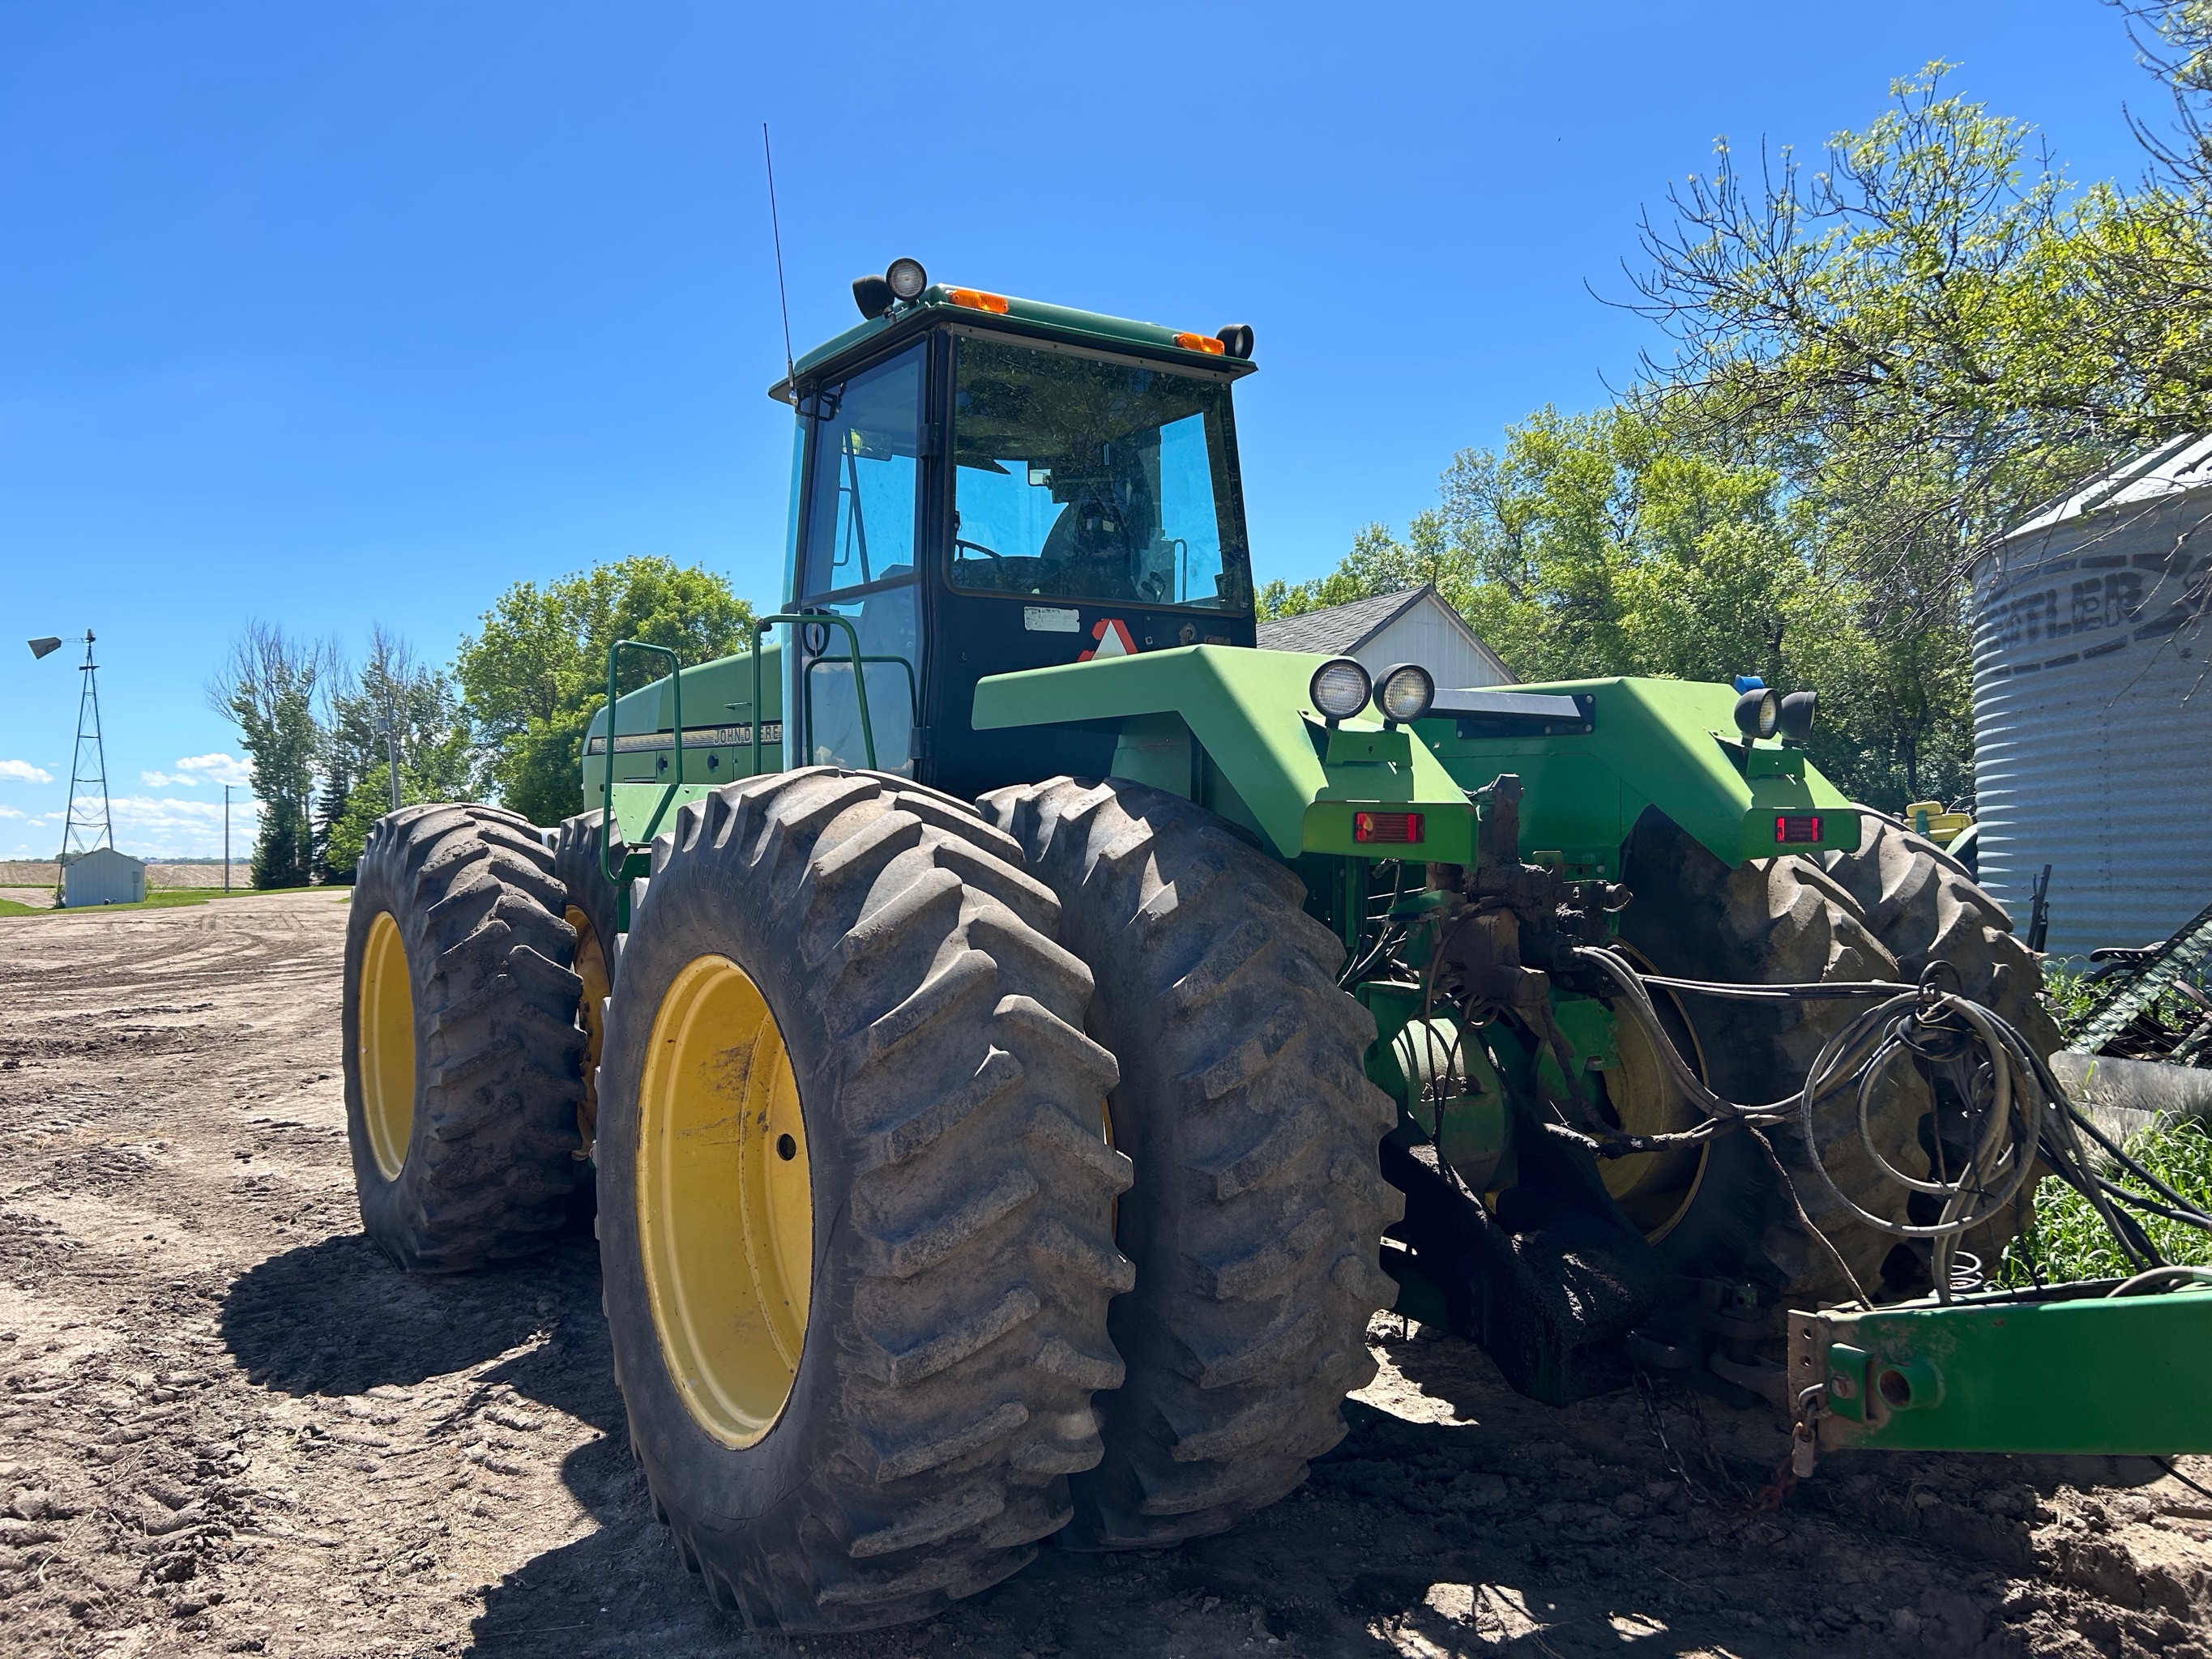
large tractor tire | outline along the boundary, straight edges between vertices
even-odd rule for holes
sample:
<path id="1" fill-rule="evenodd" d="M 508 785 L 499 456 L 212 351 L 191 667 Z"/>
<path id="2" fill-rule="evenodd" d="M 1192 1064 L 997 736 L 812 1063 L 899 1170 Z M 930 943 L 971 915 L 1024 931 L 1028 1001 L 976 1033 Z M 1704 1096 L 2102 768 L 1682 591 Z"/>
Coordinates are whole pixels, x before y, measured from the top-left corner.
<path id="1" fill-rule="evenodd" d="M 684 1561 L 748 1626 L 792 1632 L 863 1629 L 927 1616 L 1017 1571 L 1071 1516 L 1066 1480 L 1101 1455 L 1093 1394 L 1121 1382 L 1106 1306 L 1133 1278 L 1113 1241 L 1112 1211 L 1131 1169 L 1101 1132 L 1115 1062 L 1082 1032 L 1091 975 L 1054 939 L 1059 905 L 1020 866 L 1020 849 L 963 804 L 888 775 L 815 768 L 739 781 L 685 807 L 654 843 L 612 997 L 600 1074 L 599 1216 L 605 1307 L 633 1445 Z"/>
<path id="2" fill-rule="evenodd" d="M 1629 846 L 1625 878 L 1636 896 L 1623 917 L 1622 939 L 1659 973 L 1683 977 L 1771 983 L 1858 980 L 1915 981 L 1931 960 L 1948 962 L 1965 995 L 1994 1007 L 2044 1054 L 2061 1044 L 2037 997 L 2040 972 L 2002 908 L 1929 842 L 1868 816 L 1857 851 L 1752 861 L 1732 870 L 1655 811 L 1640 822 Z M 1697 1164 L 1679 1206 L 1652 1237 L 1672 1272 L 1765 1281 L 1781 1307 L 1820 1307 L 1867 1295 L 1914 1293 L 1926 1285 L 1928 1251 L 1852 1217 L 1813 1167 L 1814 1152 L 1794 1123 L 1766 1131 L 1774 1161 L 1750 1134 L 1723 1135 Z M 1711 1083 L 1724 1097 L 1751 1103 L 1783 1098 L 1798 1087 L 1829 1039 L 1866 1006 L 1857 1000 L 1805 1001 L 1780 1006 L 1690 995 L 1678 1000 Z M 1946 1117 L 1945 1082 L 1900 1060 L 1890 1066 L 1869 1122 L 1871 1137 L 1894 1166 L 1923 1176 Z M 1832 1097 L 1817 1122 L 1820 1162 L 1839 1188 L 1866 1211 L 1896 1222 L 1934 1220 L 1928 1205 L 1878 1170 L 1860 1140 L 1855 1094 Z M 1961 1243 L 1989 1268 L 2017 1226 L 2017 1203 Z M 1826 1243 L 1808 1234 L 1796 1214 L 1798 1203 Z M 1778 1160 L 1797 1203 L 1774 1172 Z"/>
<path id="3" fill-rule="evenodd" d="M 549 835 L 554 873 L 565 891 L 564 916 L 576 934 L 574 965 L 581 984 L 578 1022 L 584 1033 L 583 1092 L 578 1113 L 581 1146 L 588 1154 L 595 1142 L 598 1110 L 597 1072 L 604 1046 L 605 1010 L 613 986 L 620 955 L 617 884 L 605 874 L 601 810 L 595 809 L 568 818 Z M 618 822 L 614 825 L 611 863 L 618 870 L 626 852 Z M 586 1166 L 582 1174 L 588 1183 L 591 1173 Z"/>
<path id="4" fill-rule="evenodd" d="M 1089 785 L 1065 778 L 985 796 L 986 811 L 1020 842 L 1032 871 L 1060 896 L 1062 942 L 1088 963 L 1098 985 L 1087 1029 L 1120 1062 L 1121 1079 L 1109 1098 L 1113 1141 L 1134 1161 L 1137 1183 L 1119 1206 L 1118 1242 L 1137 1267 L 1136 1290 L 1114 1304 L 1111 1329 L 1128 1378 L 1106 1403 L 1103 1462 L 1073 1481 L 1076 1517 L 1064 1542 L 1087 1548 L 1160 1547 L 1228 1528 L 1285 1494 L 1345 1432 L 1340 1402 L 1376 1372 L 1364 1338 L 1370 1315 L 1396 1294 L 1376 1261 L 1381 1236 L 1403 1205 L 1379 1173 L 1376 1144 L 1395 1120 L 1392 1103 L 1364 1077 L 1361 1057 L 1376 1034 L 1371 1016 L 1334 981 L 1343 945 L 1303 910 L 1303 884 L 1213 815 L 1161 791 L 1121 781 Z"/>
<path id="5" fill-rule="evenodd" d="M 453 1272 L 540 1250 L 561 1231 L 574 1176 L 583 1035 L 575 1024 L 580 990 L 562 894 L 538 832 L 517 815 L 478 805 L 404 807 L 373 825 L 356 872 L 344 954 L 343 1038 L 349 1136 L 364 1227 L 374 1243 L 403 1269 Z"/>

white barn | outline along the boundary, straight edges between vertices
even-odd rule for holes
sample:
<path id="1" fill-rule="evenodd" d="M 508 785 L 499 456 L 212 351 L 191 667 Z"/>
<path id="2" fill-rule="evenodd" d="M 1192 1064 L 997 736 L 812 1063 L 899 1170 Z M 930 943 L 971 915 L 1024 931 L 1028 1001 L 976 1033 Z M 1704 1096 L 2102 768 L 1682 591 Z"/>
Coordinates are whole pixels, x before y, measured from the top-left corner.
<path id="1" fill-rule="evenodd" d="M 1438 689 L 1468 689 L 1514 684 L 1516 678 L 1431 584 L 1412 590 L 1364 599 L 1258 623 L 1257 643 L 1263 649 L 1353 657 L 1375 677 L 1392 665 L 1412 661 L 1428 670 Z"/>
<path id="2" fill-rule="evenodd" d="M 108 847 L 101 847 L 77 857 L 64 866 L 63 874 L 64 907 L 68 908 L 142 902 L 146 896 L 145 863 Z"/>

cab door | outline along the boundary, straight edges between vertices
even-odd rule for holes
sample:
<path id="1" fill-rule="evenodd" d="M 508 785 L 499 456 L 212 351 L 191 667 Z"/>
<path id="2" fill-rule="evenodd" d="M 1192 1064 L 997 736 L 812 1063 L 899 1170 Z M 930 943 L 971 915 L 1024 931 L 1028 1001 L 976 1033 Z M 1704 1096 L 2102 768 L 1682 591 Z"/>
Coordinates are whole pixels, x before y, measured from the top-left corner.
<path id="1" fill-rule="evenodd" d="M 854 687 L 850 636 L 834 623 L 805 624 L 794 629 L 786 746 L 787 764 L 867 768 L 872 736 L 874 769 L 915 777 L 922 672 L 920 590 L 931 477 L 928 407 L 930 340 L 926 339 L 802 396 L 802 414 L 809 422 L 791 609 L 845 617 L 857 634 L 868 717 L 865 728 Z"/>

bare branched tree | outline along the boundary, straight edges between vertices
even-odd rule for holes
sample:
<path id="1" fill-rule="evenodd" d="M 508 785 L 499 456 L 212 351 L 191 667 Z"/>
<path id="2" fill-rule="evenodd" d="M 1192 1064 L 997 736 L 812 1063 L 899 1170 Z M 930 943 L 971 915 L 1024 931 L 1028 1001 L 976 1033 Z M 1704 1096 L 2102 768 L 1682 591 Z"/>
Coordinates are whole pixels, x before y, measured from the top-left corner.
<path id="1" fill-rule="evenodd" d="M 254 793 L 261 804 L 260 831 L 253 859 L 253 884 L 258 887 L 302 886 L 308 879 L 312 854 L 311 811 L 314 776 L 322 746 L 322 730 L 316 718 L 318 690 L 337 670 L 337 654 L 329 641 L 297 639 L 271 624 L 250 620 L 206 688 L 210 707 L 236 723 L 251 761 Z"/>

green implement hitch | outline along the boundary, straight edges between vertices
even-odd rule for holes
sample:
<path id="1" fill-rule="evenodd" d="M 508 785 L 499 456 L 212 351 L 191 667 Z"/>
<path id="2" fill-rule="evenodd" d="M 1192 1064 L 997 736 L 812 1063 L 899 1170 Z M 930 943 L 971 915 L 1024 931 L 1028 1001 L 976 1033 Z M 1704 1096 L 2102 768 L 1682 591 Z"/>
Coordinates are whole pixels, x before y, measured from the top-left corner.
<path id="1" fill-rule="evenodd" d="M 2199 1284 L 2163 1293 L 2122 1294 L 2135 1280 L 2075 1283 L 2042 1290 L 1975 1294 L 1941 1305 L 1931 1303 L 1790 1315 L 1789 1380 L 1799 1401 L 1818 1401 L 1818 1448 L 2127 1455 L 2212 1453 L 2212 1410 L 2203 1383 L 2212 1369 L 2212 1285 Z"/>

